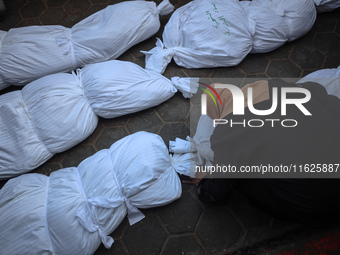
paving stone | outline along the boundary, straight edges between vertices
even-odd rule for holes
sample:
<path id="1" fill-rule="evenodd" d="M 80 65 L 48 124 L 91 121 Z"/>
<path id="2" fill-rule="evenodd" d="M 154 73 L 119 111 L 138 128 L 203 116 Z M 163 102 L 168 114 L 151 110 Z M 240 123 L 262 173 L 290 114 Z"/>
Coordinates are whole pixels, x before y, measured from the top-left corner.
<path id="1" fill-rule="evenodd" d="M 309 45 L 300 45 L 295 48 L 292 54 L 291 59 L 298 65 L 303 69 L 310 69 L 315 68 L 313 69 L 321 68 L 322 65 L 324 60 L 324 56 L 314 47 Z"/>
<path id="2" fill-rule="evenodd" d="M 189 122 L 191 134 L 190 133 L 190 137 L 194 137 L 193 136 L 196 132 L 197 125 L 200 117 L 201 117 L 201 106 L 193 106 L 191 110 L 190 114 L 187 119 L 188 123 Z"/>
<path id="3" fill-rule="evenodd" d="M 265 55 L 270 59 L 278 59 L 287 58 L 292 50 L 292 43 L 287 42 L 282 46 L 276 49 L 275 50 L 268 53 Z M 302 40 L 302 38 L 301 38 L 294 42 L 296 42 Z"/>
<path id="4" fill-rule="evenodd" d="M 103 3 L 107 4 L 108 0 L 90 0 L 90 1 L 92 4 Z"/>
<path id="5" fill-rule="evenodd" d="M 160 134 L 165 144 L 168 146 L 170 140 L 173 141 L 178 137 L 184 139 L 190 134 L 189 128 L 183 123 L 173 123 L 171 124 L 165 124 L 162 128 Z"/>
<path id="6" fill-rule="evenodd" d="M 109 148 L 112 144 L 122 138 L 123 138 L 128 135 L 128 134 L 124 128 L 123 127 L 120 127 L 116 128 L 106 128 L 98 139 L 97 143 L 96 141 L 96 146 L 98 150 L 105 149 Z"/>
<path id="7" fill-rule="evenodd" d="M 124 250 L 124 248 L 120 240 L 115 240 L 115 241 L 112 245 L 110 249 L 105 248 L 105 247 L 102 243 L 96 251 L 95 255 L 124 255 L 127 253 Z"/>
<path id="8" fill-rule="evenodd" d="M 269 61 L 268 60 L 263 54 L 250 54 L 240 63 L 239 67 L 244 70 L 247 74 L 254 73 L 261 73 L 265 72 L 266 69 Z"/>
<path id="9" fill-rule="evenodd" d="M 59 8 L 50 8 L 45 11 L 39 18 L 39 19 L 43 25 L 52 25 L 59 24 L 65 19 L 67 15 L 65 11 L 64 11 L 62 7 L 57 7 Z"/>
<path id="10" fill-rule="evenodd" d="M 115 127 L 124 126 L 128 121 L 131 115 L 126 115 L 115 118 L 109 119 L 99 118 L 99 123 L 102 123 L 104 127 Z"/>
<path id="11" fill-rule="evenodd" d="M 92 5 L 87 1 L 89 0 L 69 0 L 65 5 L 64 7 L 66 12 L 73 14 L 79 14 L 84 12 Z"/>
<path id="12" fill-rule="evenodd" d="M 207 68 L 193 69 L 189 69 L 183 68 L 183 71 L 187 77 L 209 77 L 213 70 L 212 68 Z M 177 66 L 180 68 L 182 68 L 183 67 Z"/>
<path id="13" fill-rule="evenodd" d="M 186 77 L 185 73 L 184 73 L 182 68 L 178 68 L 174 62 L 170 62 L 170 63 L 165 70 L 165 71 L 162 75 L 168 78 L 169 79 L 173 78 L 171 77 L 177 77 L 175 76 L 182 77 Z"/>
<path id="14" fill-rule="evenodd" d="M 145 131 L 153 133 L 158 133 L 158 132 L 163 124 L 153 109 L 150 109 L 139 112 L 130 116 L 130 119 L 127 125 L 127 127 L 131 134 L 139 131 Z"/>
<path id="15" fill-rule="evenodd" d="M 22 8 L 21 13 L 24 18 L 29 18 L 38 17 L 46 8 L 44 4 L 45 3 L 38 1 L 40 2 L 29 2 Z"/>
<path id="16" fill-rule="evenodd" d="M 236 192 L 234 192 L 229 205 L 230 210 L 233 212 L 234 216 L 238 218 L 243 224 L 244 226 L 248 228 L 252 228 L 260 226 L 269 226 L 272 216 L 250 205 L 246 198 L 240 194 Z"/>
<path id="17" fill-rule="evenodd" d="M 159 210 L 159 215 L 162 221 L 170 233 L 174 233 L 193 232 L 195 228 L 196 224 L 201 212 L 201 208 L 196 202 L 191 193 L 187 192 L 183 192 L 181 198 L 170 204 L 164 207 Z"/>
<path id="18" fill-rule="evenodd" d="M 219 208 L 212 210 L 207 210 L 204 212 L 196 232 L 198 236 L 202 242 L 209 252 L 219 252 L 224 250 L 230 247 L 238 241 L 240 235 L 242 230 L 235 220 L 230 214 L 228 210 L 223 208 Z"/>
<path id="19" fill-rule="evenodd" d="M 18 10 L 25 5 L 26 1 L 27 0 L 17 0 L 13 1 L 14 0 L 10 1 L 6 1 L 5 3 L 6 9 L 8 11 L 16 11 Z"/>
<path id="20" fill-rule="evenodd" d="M 125 233 L 126 229 L 129 227 L 129 223 L 127 217 L 124 218 L 124 219 L 119 225 L 113 232 L 110 236 L 115 240 L 117 239 L 121 239 Z"/>
<path id="21" fill-rule="evenodd" d="M 45 164 L 47 163 L 44 164 L 32 171 L 30 172 L 33 173 L 38 173 L 43 174 L 48 176 L 54 171 L 61 169 L 63 167 L 59 164 Z"/>
<path id="22" fill-rule="evenodd" d="M 288 78 L 299 77 L 301 71 L 295 64 L 288 60 L 275 60 L 271 61 L 267 72 L 270 77 L 281 78 Z"/>
<path id="23" fill-rule="evenodd" d="M 61 25 L 66 27 L 71 28 L 71 27 L 85 18 L 86 17 L 81 14 L 75 14 L 71 15 L 68 15 L 61 23 Z"/>
<path id="24" fill-rule="evenodd" d="M 332 32 L 336 25 L 336 19 L 328 14 L 329 13 L 318 13 L 316 21 L 312 29 L 317 32 Z"/>
<path id="25" fill-rule="evenodd" d="M 335 68 L 340 65 L 340 57 L 339 55 L 335 55 L 333 56 L 326 56 L 323 68 Z"/>
<path id="26" fill-rule="evenodd" d="M 167 122 L 172 121 L 181 121 L 185 120 L 190 108 L 190 103 L 189 99 L 185 99 L 182 95 L 182 93 L 176 93 L 174 96 L 165 102 L 156 107 L 156 111 L 159 113 L 163 120 Z"/>
<path id="27" fill-rule="evenodd" d="M 315 36 L 314 45 L 321 51 L 326 54 L 340 54 L 340 46 L 339 48 L 340 42 L 340 35 L 338 35 L 334 33 L 320 33 Z"/>
<path id="28" fill-rule="evenodd" d="M 88 157 L 93 155 L 96 152 L 92 145 L 82 145 L 84 146 L 79 145 L 78 146 L 71 148 L 62 162 L 62 164 L 64 168 L 69 167 L 74 167 L 78 166 L 81 162 L 82 161 Z"/>
<path id="29" fill-rule="evenodd" d="M 161 254 L 166 255 L 180 254 L 185 255 L 203 255 L 205 254 L 202 248 L 194 237 L 190 235 L 186 236 L 179 236 L 171 237 L 166 245 L 163 253 Z"/>
<path id="30" fill-rule="evenodd" d="M 212 76 L 210 76 L 213 81 L 217 79 L 215 78 L 240 78 L 244 77 L 244 75 L 240 70 L 238 67 L 220 67 L 218 68 L 213 68 L 211 75 Z"/>
<path id="31" fill-rule="evenodd" d="M 62 6 L 69 0 L 46 0 L 46 3 L 48 7 L 57 7 Z"/>
<path id="32" fill-rule="evenodd" d="M 97 5 L 92 5 L 85 13 L 85 17 L 87 17 L 107 7 L 107 5 L 105 4 L 95 4 Z"/>
<path id="33" fill-rule="evenodd" d="M 27 26 L 40 25 L 40 21 L 36 18 L 33 18 L 29 19 L 25 19 L 20 22 L 17 26 L 18 27 L 23 27 Z"/>
<path id="34" fill-rule="evenodd" d="M 126 233 L 123 238 L 124 241 L 131 255 L 152 254 L 159 254 L 162 248 L 162 246 L 167 236 L 166 232 L 160 224 L 160 223 L 155 216 L 150 216 L 145 218 L 141 221 L 129 227 Z"/>
<path id="35" fill-rule="evenodd" d="M 21 17 L 19 13 L 16 11 L 8 11 L 7 13 L 6 11 L 6 16 L 4 21 L 0 22 L 0 30 L 4 30 L 7 31 L 12 28 L 13 28 L 21 21 Z"/>

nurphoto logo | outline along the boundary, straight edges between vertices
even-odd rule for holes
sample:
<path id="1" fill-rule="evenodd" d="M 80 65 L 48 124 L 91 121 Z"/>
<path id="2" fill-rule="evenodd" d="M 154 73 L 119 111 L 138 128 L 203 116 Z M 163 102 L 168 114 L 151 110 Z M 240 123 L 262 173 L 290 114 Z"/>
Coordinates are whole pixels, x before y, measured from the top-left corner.
<path id="1" fill-rule="evenodd" d="M 231 93 L 233 100 L 233 115 L 244 115 L 245 109 L 245 98 L 242 90 L 238 86 L 227 84 L 215 84 L 214 87 L 201 83 L 199 83 L 209 88 L 207 89 L 200 88 L 205 92 L 201 96 L 201 115 L 207 115 L 207 94 L 211 97 L 216 107 L 217 107 L 217 103 L 212 93 L 208 90 L 209 89 L 214 93 L 219 101 L 221 107 L 223 107 L 221 98 L 215 89 L 228 89 Z M 312 115 L 303 104 L 307 103 L 311 98 L 311 94 L 309 90 L 298 87 L 282 87 L 280 92 L 281 116 L 287 116 L 287 105 L 295 105 L 304 115 L 308 116 Z M 253 127 L 261 127 L 268 123 L 273 128 L 278 121 L 283 127 L 295 127 L 299 123 L 294 119 L 256 119 L 244 120 L 241 122 L 233 122 L 232 119 L 228 120 L 224 119 L 213 119 L 213 126 L 229 124 L 232 127 L 238 125 Z M 247 106 L 250 112 L 258 116 L 267 116 L 275 112 L 278 106 L 278 88 L 274 87 L 272 89 L 272 104 L 269 109 L 263 110 L 255 109 L 253 101 L 253 88 L 248 86 L 247 91 L 248 95 L 247 102 Z M 304 96 L 301 98 L 288 98 L 289 93 L 298 93 Z"/>

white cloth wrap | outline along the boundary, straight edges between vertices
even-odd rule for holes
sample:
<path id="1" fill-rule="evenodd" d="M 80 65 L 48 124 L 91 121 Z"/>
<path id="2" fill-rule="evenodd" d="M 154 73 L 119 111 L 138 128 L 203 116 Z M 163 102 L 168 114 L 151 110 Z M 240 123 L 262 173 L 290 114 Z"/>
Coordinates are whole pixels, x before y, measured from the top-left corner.
<path id="1" fill-rule="evenodd" d="M 297 83 L 314 82 L 315 82 L 325 87 L 328 94 L 336 96 L 340 99 L 340 66 L 336 67 L 338 68 L 332 68 L 319 70 L 309 74 L 298 81 Z"/>
<path id="2" fill-rule="evenodd" d="M 0 221 L 0 254 L 48 254 L 93 254 L 102 241 L 107 248 L 112 245 L 113 239 L 107 235 L 115 230 L 131 209 L 140 213 L 137 208 L 147 208 L 165 205 L 179 198 L 182 190 L 180 181 L 170 159 L 168 151 L 161 137 L 154 134 L 143 132 L 138 132 L 114 143 L 109 149 L 105 149 L 86 159 L 77 167 L 66 168 L 54 172 L 48 177 L 38 174 L 27 174 L 11 180 L 0 191 L 0 213 L 4 220 Z"/>
<path id="3" fill-rule="evenodd" d="M 259 4 L 265 7 L 270 9 L 278 15 L 282 16 L 288 25 L 289 27 L 288 42 L 293 41 L 301 37 L 310 31 L 315 22 L 317 13 L 314 2 L 311 0 L 302 0 L 298 1 L 292 0 L 253 0 L 254 3 Z"/>
<path id="4" fill-rule="evenodd" d="M 252 45 L 252 36 L 255 31 L 255 24 L 248 23 L 247 15 L 237 0 L 231 0 L 227 2 L 220 0 L 194 0 L 176 10 L 172 15 L 163 32 L 163 44 L 158 38 L 156 47 L 147 52 L 142 51 L 146 56 L 146 68 L 160 73 L 164 72 L 167 65 L 172 59 L 180 66 L 188 68 L 196 68 L 226 66 L 234 66 L 241 62 L 251 49 Z"/>
<path id="5" fill-rule="evenodd" d="M 314 2 L 316 6 L 317 11 L 321 13 L 322 12 L 328 12 L 340 7 L 340 0 L 314 0 Z"/>
<path id="6" fill-rule="evenodd" d="M 206 115 L 202 115 L 199 120 L 197 126 L 196 132 L 193 138 L 188 137 L 184 140 L 176 137 L 175 141 L 169 141 L 169 151 L 174 153 L 174 157 L 177 157 L 181 156 L 185 158 L 191 162 L 189 163 L 183 164 L 181 173 L 188 176 L 193 177 L 195 176 L 195 169 L 194 169 L 196 165 L 211 165 L 214 157 L 214 153 L 211 148 L 210 138 L 213 133 L 214 129 L 213 124 L 213 120 Z"/>
<path id="7" fill-rule="evenodd" d="M 50 75 L 39 79 L 27 85 L 20 91 L 13 92 L 0 96 L 0 179 L 9 178 L 30 171 L 45 162 L 56 153 L 64 151 L 74 146 L 89 136 L 97 126 L 99 116 L 105 118 L 112 118 L 132 113 L 155 106 L 171 98 L 180 89 L 187 97 L 192 92 L 197 91 L 198 83 L 198 78 L 175 78 L 170 80 L 160 74 L 146 70 L 133 63 L 114 60 L 90 65 L 74 73 L 70 74 L 63 73 Z"/>
<path id="8" fill-rule="evenodd" d="M 198 78 L 175 78 L 171 81 L 165 77 L 158 73 L 146 70 L 133 63 L 114 60 L 110 61 L 89 65 L 78 71 L 77 73 L 84 87 L 85 92 L 93 110 L 99 116 L 105 118 L 112 118 L 143 110 L 160 104 L 170 98 L 179 90 L 186 96 L 191 92 L 197 90 L 198 84 Z"/>
<path id="9" fill-rule="evenodd" d="M 67 72 L 91 63 L 96 63 L 111 59 L 115 59 L 132 46 L 154 35 L 160 28 L 159 14 L 162 15 L 168 14 L 174 9 L 168 0 L 165 0 L 157 7 L 155 3 L 150 1 L 127 1 L 112 5 L 104 9 L 97 12 L 74 25 L 71 29 L 56 25 L 44 26 L 31 26 L 11 29 L 4 38 L 0 50 L 0 78 L 0 89 L 4 88 L 10 85 L 25 85 L 30 82 L 46 75 L 61 72 Z"/>
<path id="10" fill-rule="evenodd" d="M 269 52 L 283 45 L 288 39 L 290 32 L 289 26 L 285 21 L 284 17 L 276 14 L 273 10 L 263 6 L 256 2 L 252 1 L 240 1 L 241 6 L 244 8 L 248 15 L 249 19 L 256 23 L 255 33 L 253 37 L 253 45 L 250 53 L 264 53 Z"/>
<path id="11" fill-rule="evenodd" d="M 53 26 L 30 26 L 10 29 L 2 42 L 2 48 L 0 52 L 0 75 L 5 83 L 0 85 L 0 88 L 4 88 L 11 84 L 14 85 L 24 85 L 36 79 L 52 73 L 63 72 L 72 70 L 75 67 L 72 59 L 72 54 L 63 54 L 69 45 L 64 44 L 59 47 L 56 43 L 56 38 L 67 38 L 69 35 L 69 29 L 58 25 Z"/>

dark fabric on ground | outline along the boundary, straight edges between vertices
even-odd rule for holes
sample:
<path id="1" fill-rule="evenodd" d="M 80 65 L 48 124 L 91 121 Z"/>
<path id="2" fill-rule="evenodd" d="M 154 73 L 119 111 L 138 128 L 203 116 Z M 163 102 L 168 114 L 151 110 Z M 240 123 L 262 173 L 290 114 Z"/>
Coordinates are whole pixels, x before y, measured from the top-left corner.
<path id="1" fill-rule="evenodd" d="M 217 125 L 211 139 L 212 148 L 215 154 L 214 163 L 219 165 L 226 164 L 239 167 L 243 165 L 249 166 L 263 164 L 280 165 L 321 163 L 334 164 L 340 163 L 339 147 L 340 143 L 340 101 L 337 97 L 328 95 L 326 91 L 321 85 L 314 83 L 308 83 L 298 85 L 311 91 L 311 100 L 303 105 L 311 112 L 313 116 L 305 116 L 295 105 L 287 105 L 287 116 L 281 116 L 280 95 L 278 108 L 274 113 L 268 116 L 259 116 L 252 114 L 247 107 L 244 116 L 238 116 L 231 114 L 227 115 L 224 119 L 240 122 L 244 119 L 294 119 L 298 121 L 298 125 L 293 128 L 287 128 L 277 125 L 273 128 L 268 125 L 260 128 L 255 128 L 239 126 Z M 248 197 L 256 205 L 278 216 L 286 217 L 300 221 L 312 218 L 319 219 L 340 209 L 337 202 L 340 195 L 340 179 L 243 179 L 231 180 L 236 183 L 235 188 Z M 231 181 L 223 181 L 216 179 L 208 179 L 201 184 L 201 191 L 206 199 L 210 197 L 217 201 L 226 197 L 226 193 L 230 193 Z M 291 87 L 298 86 L 281 80 L 269 80 L 270 92 L 272 87 Z M 256 109 L 269 109 L 272 104 L 272 99 L 256 104 Z M 289 93 L 288 98 L 297 97 L 301 95 Z M 227 173 L 223 177 L 228 178 Z"/>

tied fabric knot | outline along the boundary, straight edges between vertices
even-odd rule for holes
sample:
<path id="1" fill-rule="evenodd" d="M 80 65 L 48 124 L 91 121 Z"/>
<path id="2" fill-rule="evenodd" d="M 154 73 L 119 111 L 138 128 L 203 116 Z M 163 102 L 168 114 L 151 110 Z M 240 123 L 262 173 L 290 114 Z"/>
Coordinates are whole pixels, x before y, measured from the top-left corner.
<path id="1" fill-rule="evenodd" d="M 172 48 L 165 48 L 165 47 L 162 41 L 158 38 L 157 37 L 156 47 L 155 47 L 149 51 L 141 51 L 145 56 L 145 63 L 146 61 L 145 69 L 149 70 L 154 71 L 161 74 L 164 73 L 165 70 L 167 66 L 170 62 L 172 58 L 175 54 L 175 50 Z"/>
<path id="2" fill-rule="evenodd" d="M 68 29 L 68 34 L 66 35 L 60 36 L 55 39 L 56 44 L 60 47 L 66 45 L 66 47 L 63 52 L 63 55 L 68 55 L 70 52 L 71 54 L 72 60 L 74 68 L 74 69 L 78 67 L 77 63 L 73 46 L 72 39 L 72 33 L 71 29 Z"/>
<path id="3" fill-rule="evenodd" d="M 170 0 L 163 0 L 156 8 L 155 12 L 152 14 L 161 15 L 165 15 L 169 14 L 174 10 L 174 6 L 168 1 Z"/>
<path id="4" fill-rule="evenodd" d="M 171 80 L 172 84 L 183 94 L 183 97 L 188 98 L 192 97 L 193 94 L 197 93 L 197 92 L 199 85 L 199 78 L 197 77 L 193 77 L 189 78 L 185 77 L 185 78 L 176 77 L 172 77 Z"/>
<path id="5" fill-rule="evenodd" d="M 112 175 L 122 199 L 121 205 L 124 202 L 127 208 L 129 224 L 132 225 L 138 222 L 144 218 L 145 218 L 145 216 L 137 207 L 132 204 L 126 195 L 125 189 L 125 185 L 120 185 L 113 167 L 112 161 L 110 155 L 110 151 L 108 148 L 106 158 L 110 167 Z"/>

